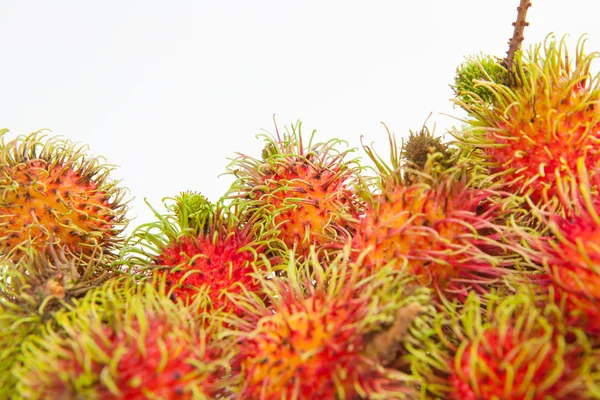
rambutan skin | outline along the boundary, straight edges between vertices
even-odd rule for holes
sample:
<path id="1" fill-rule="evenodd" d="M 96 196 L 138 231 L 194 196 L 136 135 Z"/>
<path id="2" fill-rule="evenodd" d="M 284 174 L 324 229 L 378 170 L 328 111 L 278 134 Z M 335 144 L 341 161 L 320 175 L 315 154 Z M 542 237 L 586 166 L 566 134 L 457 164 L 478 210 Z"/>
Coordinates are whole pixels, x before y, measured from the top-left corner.
<path id="1" fill-rule="evenodd" d="M 229 172 L 237 177 L 228 196 L 251 201 L 255 209 L 263 209 L 273 214 L 273 222 L 280 232 L 280 239 L 291 249 L 295 249 L 296 254 L 306 256 L 312 244 L 318 248 L 331 247 L 331 243 L 345 243 L 354 230 L 361 212 L 362 203 L 353 189 L 353 184 L 358 178 L 360 166 L 356 160 L 348 160 L 350 150 L 340 151 L 336 148 L 342 143 L 338 140 L 313 144 L 311 139 L 305 148 L 301 130 L 301 124 L 297 123 L 282 138 L 279 133 L 275 136 L 263 135 L 266 145 L 262 160 L 243 155 L 234 160 L 228 168 Z"/>
<path id="2" fill-rule="evenodd" d="M 199 290 L 207 287 L 211 289 L 208 294 L 213 308 L 218 309 L 222 307 L 230 311 L 234 310 L 234 306 L 222 292 L 241 293 L 241 285 L 252 291 L 259 291 L 259 282 L 253 277 L 255 270 L 254 262 L 256 258 L 254 253 L 244 249 L 252 239 L 242 236 L 237 231 L 223 238 L 212 239 L 203 235 L 195 238 L 189 237 L 182 237 L 179 241 L 171 243 L 165 247 L 156 259 L 155 264 L 157 268 L 156 275 L 165 277 L 166 287 L 175 299 L 182 301 L 187 301 L 194 298 Z M 258 253 L 263 249 L 257 248 Z"/>
<path id="3" fill-rule="evenodd" d="M 311 261 L 298 264 L 292 259 L 288 265 L 286 277 L 276 276 L 261 280 L 268 298 L 267 305 L 255 296 L 249 295 L 237 297 L 239 303 L 248 309 L 245 319 L 232 323 L 240 348 L 238 358 L 244 383 L 239 394 L 239 399 L 326 398 L 353 399 L 363 398 L 380 399 L 410 399 L 415 393 L 416 381 L 399 371 L 385 368 L 387 358 L 398 350 L 392 341 L 379 340 L 378 344 L 386 344 L 384 349 L 372 343 L 374 334 L 393 324 L 394 316 L 404 307 L 415 305 L 425 308 L 429 298 L 411 297 L 405 287 L 406 281 L 398 272 L 389 268 L 368 278 L 361 278 L 362 268 L 355 264 L 349 266 L 347 250 L 324 267 L 317 261 L 316 254 L 312 252 Z M 402 342 L 404 335 L 420 312 L 416 312 L 408 319 L 395 340 Z"/>
<path id="4" fill-rule="evenodd" d="M 125 224 L 126 191 L 109 178 L 113 167 L 102 163 L 102 159 L 87 157 L 87 148 L 59 138 L 49 138 L 41 131 L 6 142 L 4 136 L 7 130 L 0 130 L 0 227 L 2 231 L 0 250 L 2 256 L 17 259 L 23 254 L 18 247 L 25 242 L 41 251 L 49 242 L 86 257 L 94 257 L 94 253 L 101 252 L 107 256 L 122 243 L 120 235 Z"/>
<path id="5" fill-rule="evenodd" d="M 82 260 L 81 256 L 70 254 L 62 250 L 49 246 L 45 252 L 39 252 L 32 248 L 23 248 L 21 257 L 16 262 L 6 258 L 0 259 L 0 356 L 2 360 L 0 364 L 0 398 L 11 393 L 17 381 L 10 371 L 16 359 L 21 352 L 21 345 L 28 336 L 38 334 L 46 322 L 52 323 L 53 314 L 72 303 L 73 299 L 80 298 L 90 289 L 98 286 L 115 275 L 114 271 L 100 259 L 92 260 Z"/>
<path id="6" fill-rule="evenodd" d="M 543 235 L 533 235 L 524 230 L 520 231 L 524 245 L 519 246 L 524 262 L 531 268 L 541 273 L 532 277 L 531 281 L 554 293 L 556 301 L 564 305 L 569 323 L 580 327 L 591 335 L 600 336 L 600 199 L 594 189 L 600 182 L 600 174 L 588 171 L 585 166 L 585 160 L 579 159 L 577 166 L 577 176 L 566 177 L 559 182 L 558 189 L 560 202 L 551 208 L 542 209 L 532 206 L 532 211 L 541 223 Z"/>
<path id="7" fill-rule="evenodd" d="M 144 274 L 152 274 L 161 278 L 168 293 L 173 300 L 184 302 L 193 301 L 198 293 L 207 299 L 204 309 L 216 310 L 221 309 L 227 312 L 240 312 L 228 298 L 229 293 L 241 293 L 243 287 L 251 291 L 259 290 L 260 285 L 255 276 L 259 273 L 264 273 L 278 259 L 281 246 L 276 236 L 277 231 L 266 227 L 270 220 L 257 213 L 248 214 L 244 205 L 237 202 L 226 205 L 220 200 L 216 205 L 210 204 L 205 198 L 202 206 L 196 205 L 197 210 L 193 211 L 186 202 L 191 199 L 195 204 L 198 199 L 190 198 L 188 193 L 173 199 L 167 199 L 166 204 L 169 212 L 164 215 L 154 211 L 158 220 L 138 227 L 127 242 L 122 254 L 127 264 Z"/>
<path id="8" fill-rule="evenodd" d="M 464 302 L 445 303 L 439 307 L 432 322 L 420 329 L 420 340 L 411 343 L 404 358 L 410 365 L 410 370 L 423 381 L 420 398 L 459 400 L 500 399 L 542 400 L 547 399 L 594 399 L 590 384 L 597 357 L 594 353 L 593 342 L 581 329 L 569 325 L 560 307 L 550 295 L 537 293 L 531 287 L 515 281 L 514 293 L 508 293 L 504 290 L 495 290 L 483 295 L 471 293 Z"/>
<path id="9" fill-rule="evenodd" d="M 525 52 L 517 52 L 511 78 L 512 84 L 482 80 L 476 84 L 493 92 L 494 99 L 491 103 L 474 96 L 469 104 L 456 100 L 469 114 L 471 127 L 457 135 L 461 148 L 471 155 L 471 161 L 489 166 L 490 180 L 504 183 L 512 192 L 529 197 L 535 205 L 550 203 L 557 195 L 556 181 L 576 170 L 577 159 L 583 159 L 587 169 L 592 170 L 599 161 L 600 125 L 600 77 L 591 75 L 591 65 L 599 53 L 584 54 L 584 38 L 578 44 L 574 65 L 568 56 L 564 39 L 557 43 L 553 37 L 549 37 L 542 50 L 540 44 Z"/>
<path id="10" fill-rule="evenodd" d="M 204 315 L 193 313 L 191 308 L 173 302 L 166 296 L 156 291 L 150 283 L 141 285 L 128 278 L 112 280 L 102 288 L 91 291 L 71 309 L 56 314 L 57 329 L 46 328 L 41 335 L 30 337 L 24 345 L 24 351 L 15 373 L 18 378 L 17 397 L 33 399 L 150 399 L 209 399 L 227 393 L 227 377 L 230 366 L 227 360 L 233 347 L 216 345 L 214 341 L 215 326 L 203 321 Z"/>
<path id="11" fill-rule="evenodd" d="M 427 174 L 421 173 L 421 182 L 407 184 L 387 183 L 368 203 L 368 208 L 353 239 L 353 249 L 360 251 L 371 249 L 364 260 L 368 268 L 376 269 L 393 260 L 397 267 L 415 275 L 421 284 L 431 287 L 444 297 L 465 296 L 471 288 L 483 293 L 503 275 L 507 273 L 512 261 L 502 256 L 502 235 L 506 233 L 504 228 L 496 222 L 500 214 L 498 206 L 488 202 L 488 198 L 499 195 L 493 191 L 472 188 L 452 175 L 424 178 Z"/>
<path id="12" fill-rule="evenodd" d="M 454 371 L 448 380 L 453 389 L 450 399 L 499 399 L 503 398 L 541 400 L 549 398 L 587 398 L 586 376 L 591 367 L 591 348 L 586 336 L 579 330 L 566 325 L 559 308 L 552 302 L 541 306 L 528 294 L 518 294 L 500 298 L 489 297 L 484 320 L 468 319 L 467 315 L 475 316 L 481 306 L 477 298 L 473 295 L 460 313 L 463 317 L 464 335 L 455 355 Z"/>

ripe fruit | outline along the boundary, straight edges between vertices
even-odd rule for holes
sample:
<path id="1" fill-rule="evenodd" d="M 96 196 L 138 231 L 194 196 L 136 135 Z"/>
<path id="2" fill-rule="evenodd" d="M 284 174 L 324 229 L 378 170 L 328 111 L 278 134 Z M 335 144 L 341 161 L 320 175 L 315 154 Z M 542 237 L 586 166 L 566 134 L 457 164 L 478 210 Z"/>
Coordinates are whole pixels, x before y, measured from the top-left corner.
<path id="1" fill-rule="evenodd" d="M 557 42 L 550 37 L 542 50 L 539 45 L 527 52 L 517 52 L 510 84 L 493 80 L 477 83 L 493 93 L 492 103 L 473 95 L 469 104 L 456 100 L 469 114 L 468 122 L 471 126 L 458 137 L 463 151 L 468 154 L 473 162 L 482 163 L 489 167 L 490 181 L 501 182 L 513 193 L 529 197 L 534 204 L 539 205 L 551 203 L 557 194 L 556 182 L 575 171 L 577 159 L 583 159 L 586 168 L 591 171 L 595 168 L 600 156 L 598 144 L 600 137 L 600 75 L 592 76 L 591 65 L 598 53 L 584 54 L 584 40 L 580 40 L 573 63 L 567 53 L 565 41 Z"/>
<path id="2" fill-rule="evenodd" d="M 527 286 L 517 285 L 517 294 L 509 294 L 493 291 L 483 296 L 472 292 L 462 305 L 446 303 L 435 316 L 435 321 L 420 331 L 420 342 L 412 342 L 405 357 L 413 374 L 423 380 L 421 398 L 429 398 L 459 400 L 495 399 L 535 400 L 573 398 L 591 400 L 592 382 L 598 379 L 589 373 L 596 368 L 597 360 L 591 341 L 581 330 L 566 323 L 561 310 L 548 296 L 536 296 Z"/>
<path id="3" fill-rule="evenodd" d="M 266 304 L 252 294 L 237 297 L 239 304 L 248 310 L 246 319 L 234 321 L 231 325 L 238 328 L 232 332 L 239 340 L 240 351 L 238 356 L 244 380 L 239 398 L 274 399 L 311 398 L 328 399 L 335 398 L 414 399 L 416 381 L 396 370 L 385 368 L 396 356 L 413 323 L 428 308 L 429 296 L 428 291 L 418 290 L 410 294 L 409 280 L 390 268 L 383 268 L 380 272 L 365 278 L 360 263 L 348 262 L 349 249 L 347 249 L 326 265 L 321 265 L 313 251 L 309 259 L 299 264 L 292 258 L 289 262 L 286 275 L 260 279 L 269 300 Z M 386 334 L 386 330 L 391 330 L 393 335 Z"/>
<path id="4" fill-rule="evenodd" d="M 492 203 L 493 198 L 503 195 L 490 189 L 479 189 L 470 187 L 466 174 L 459 166 L 446 168 L 436 161 L 443 156 L 439 153 L 430 154 L 422 170 L 403 169 L 396 150 L 395 140 L 390 136 L 392 160 L 390 168 L 369 147 L 365 150 L 377 164 L 380 174 L 376 189 L 366 190 L 368 207 L 353 238 L 353 248 L 359 252 L 371 249 L 365 258 L 365 266 L 375 270 L 390 262 L 394 262 L 397 269 L 402 269 L 415 276 L 421 284 L 435 289 L 441 297 L 452 296 L 465 297 L 471 289 L 483 292 L 508 270 L 504 267 L 512 265 L 512 260 L 503 257 L 501 239 L 506 230 L 495 221 L 501 216 L 499 206 Z M 405 178 L 408 173 L 410 181 Z"/>
<path id="5" fill-rule="evenodd" d="M 243 155 L 238 158 L 230 165 L 229 171 L 238 178 L 232 187 L 231 196 L 250 201 L 255 209 L 262 209 L 272 213 L 274 224 L 280 232 L 280 239 L 291 249 L 295 249 L 297 255 L 307 256 L 311 245 L 315 245 L 318 249 L 333 247 L 332 243 L 346 244 L 349 234 L 354 232 L 361 210 L 360 200 L 352 188 L 360 168 L 356 160 L 347 160 L 350 151 L 338 151 L 336 147 L 342 143 L 339 139 L 322 143 L 312 144 L 313 135 L 306 146 L 301 133 L 301 126 L 299 122 L 283 135 L 272 136 L 262 135 L 266 142 L 262 160 Z"/>
<path id="6" fill-rule="evenodd" d="M 526 293 L 500 298 L 490 297 L 483 320 L 467 318 L 478 313 L 480 308 L 479 299 L 473 295 L 460 313 L 464 330 L 464 335 L 454 357 L 454 370 L 449 380 L 452 390 L 451 399 L 507 398 L 514 399 L 585 398 L 587 374 L 593 360 L 587 338 L 581 332 L 565 324 L 559 309 L 553 303 L 537 304 Z"/>
<path id="7" fill-rule="evenodd" d="M 228 293 L 239 293 L 244 287 L 252 291 L 260 289 L 255 274 L 271 265 L 268 260 L 274 260 L 276 242 L 275 231 L 267 229 L 265 220 L 258 213 L 248 218 L 243 208 L 236 205 L 225 206 L 221 202 L 215 206 L 211 204 L 199 194 L 184 193 L 168 206 L 170 212 L 166 215 L 162 215 L 155 211 L 158 221 L 141 226 L 133 234 L 125 251 L 129 258 L 128 263 L 141 271 L 152 272 L 156 275 L 164 278 L 166 290 L 173 299 L 186 302 L 194 299 L 199 292 L 208 297 L 210 303 L 205 306 L 215 310 L 223 307 L 227 311 L 237 311 L 228 298 Z"/>
<path id="8" fill-rule="evenodd" d="M 122 199 L 126 192 L 108 177 L 113 168 L 102 163 L 101 158 L 90 158 L 85 154 L 87 148 L 59 138 L 48 138 L 40 131 L 5 142 L 4 135 L 8 130 L 0 130 L 0 229 L 2 233 L 0 239 L 0 255 L 16 260 L 24 255 L 19 246 L 26 242 L 29 247 L 42 250 L 50 243 L 85 258 L 97 258 L 103 253 L 107 256 L 123 241 L 119 236 L 125 223 L 124 215 L 126 206 Z"/>
<path id="9" fill-rule="evenodd" d="M 600 198 L 594 188 L 600 183 L 600 175 L 595 173 L 591 182 L 584 159 L 580 159 L 577 165 L 578 178 L 564 179 L 558 183 L 558 189 L 562 212 L 532 208 L 541 221 L 546 234 L 541 237 L 533 237 L 523 231 L 523 239 L 529 244 L 522 248 L 524 259 L 534 268 L 542 271 L 542 276 L 533 276 L 533 281 L 543 286 L 551 286 L 558 302 L 563 302 L 569 323 L 579 326 L 591 335 L 600 335 L 600 247 Z M 576 186 L 576 181 L 581 183 Z"/>
<path id="10" fill-rule="evenodd" d="M 48 325 L 41 335 L 30 337 L 24 345 L 24 350 L 15 373 L 19 380 L 16 393 L 24 398 L 85 399 L 211 399 L 224 394 L 228 388 L 228 359 L 233 347 L 217 340 L 214 335 L 218 327 L 200 314 L 196 314 L 181 304 L 174 303 L 166 296 L 157 292 L 150 283 L 142 285 L 128 278 L 112 280 L 102 287 L 91 291 L 72 308 L 57 313 L 55 330 Z"/>

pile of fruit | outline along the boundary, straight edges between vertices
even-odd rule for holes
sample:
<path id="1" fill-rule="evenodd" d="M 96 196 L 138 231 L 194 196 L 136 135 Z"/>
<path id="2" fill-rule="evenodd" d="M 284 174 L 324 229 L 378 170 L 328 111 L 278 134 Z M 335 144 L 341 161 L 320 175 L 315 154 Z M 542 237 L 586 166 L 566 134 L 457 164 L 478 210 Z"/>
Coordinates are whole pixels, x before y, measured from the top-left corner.
<path id="1" fill-rule="evenodd" d="M 489 56 L 470 57 L 457 70 L 454 102 L 468 113 L 461 127 L 449 132 L 454 139 L 447 143 L 424 127 L 400 143 L 389 133 L 389 161 L 367 144 L 361 149 L 372 162 L 369 168 L 339 139 L 318 143 L 313 135 L 302 135 L 300 123 L 260 138 L 266 142 L 261 155 L 238 155 L 227 169 L 236 179 L 228 192 L 214 204 L 197 192 L 186 192 L 165 200 L 165 211 L 154 209 L 155 221 L 138 226 L 126 236 L 127 192 L 110 178 L 112 168 L 71 141 L 38 133 L 8 139 L 5 130 L 0 133 L 0 399 L 596 399 L 600 394 L 600 80 L 590 69 L 599 53 L 586 53 L 583 39 L 569 58 L 565 42 L 551 37 L 543 44 L 515 53 L 512 68 Z"/>

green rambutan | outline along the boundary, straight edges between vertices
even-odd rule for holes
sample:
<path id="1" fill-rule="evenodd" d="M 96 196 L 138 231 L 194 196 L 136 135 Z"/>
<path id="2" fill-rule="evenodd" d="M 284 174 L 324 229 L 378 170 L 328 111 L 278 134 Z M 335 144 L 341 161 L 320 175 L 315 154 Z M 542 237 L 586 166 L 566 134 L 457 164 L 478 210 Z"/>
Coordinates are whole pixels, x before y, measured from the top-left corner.
<path id="1" fill-rule="evenodd" d="M 15 359 L 21 351 L 22 342 L 30 335 L 39 333 L 44 323 L 51 321 L 53 315 L 76 298 L 82 297 L 90 288 L 99 286 L 106 280 L 114 276 L 114 272 L 105 265 L 100 257 L 94 260 L 88 259 L 84 262 L 81 258 L 50 246 L 45 252 L 41 253 L 32 248 L 24 248 L 21 252 L 22 256 L 16 262 L 7 258 L 0 260 L 0 398 L 10 393 L 14 387 L 15 379 L 10 371 Z"/>
<path id="2" fill-rule="evenodd" d="M 51 243 L 83 257 L 94 257 L 99 247 L 106 258 L 123 241 L 120 237 L 125 221 L 126 204 L 123 200 L 126 192 L 108 177 L 113 167 L 102 163 L 102 159 L 86 157 L 87 148 L 59 138 L 49 138 L 40 131 L 5 142 L 5 130 L 0 130 L 0 231 L 0 255 L 16 260 L 23 255 L 21 244 L 41 250 Z"/>
<path id="3" fill-rule="evenodd" d="M 303 399 L 308 398 L 331 399 L 415 399 L 417 381 L 408 375 L 386 366 L 396 359 L 411 325 L 417 320 L 425 317 L 429 309 L 430 292 L 423 288 L 412 288 L 410 280 L 392 268 L 385 268 L 365 278 L 360 258 L 357 262 L 349 261 L 349 246 L 323 266 L 313 250 L 301 263 L 291 258 L 285 275 L 260 279 L 268 299 L 266 303 L 252 293 L 235 296 L 235 301 L 247 310 L 246 318 L 231 321 L 232 335 L 238 338 L 239 350 L 238 356 L 243 382 L 239 397 L 243 399 Z"/>
<path id="4" fill-rule="evenodd" d="M 506 69 L 502 64 L 502 60 L 486 55 L 480 54 L 467 57 L 463 63 L 457 68 L 453 86 L 452 87 L 456 95 L 460 100 L 462 104 L 470 105 L 474 103 L 482 103 L 492 105 L 495 101 L 495 97 L 492 91 L 480 82 L 495 82 L 500 84 L 508 82 L 508 75 Z"/>
<path id="5" fill-rule="evenodd" d="M 133 265 L 136 270 L 151 273 L 164 278 L 166 290 L 173 299 L 186 302 L 192 300 L 199 291 L 207 295 L 210 300 L 209 308 L 216 310 L 223 307 L 228 311 L 235 311 L 235 307 L 228 299 L 225 293 L 240 293 L 242 286 L 252 291 L 259 289 L 259 283 L 254 275 L 265 267 L 265 260 L 276 258 L 278 243 L 275 230 L 268 228 L 268 220 L 255 212 L 251 217 L 246 214 L 243 206 L 237 203 L 226 206 L 221 202 L 214 205 L 198 194 L 183 193 L 166 206 L 171 211 L 165 216 L 153 210 L 159 220 L 137 227 L 124 250 L 128 265 Z"/>
<path id="6" fill-rule="evenodd" d="M 587 169 L 593 171 L 600 159 L 600 76 L 591 74 L 591 64 L 600 53 L 584 54 L 585 39 L 578 42 L 574 65 L 568 56 L 564 39 L 557 43 L 554 37 L 549 37 L 542 50 L 540 44 L 525 52 L 517 51 L 510 86 L 492 77 L 477 81 L 476 86 L 492 93 L 493 102 L 473 95 L 468 103 L 458 99 L 454 100 L 468 112 L 469 118 L 465 121 L 470 125 L 464 132 L 456 134 L 462 152 L 468 154 L 472 163 L 485 165 L 489 172 L 488 181 L 502 183 L 512 192 L 522 196 L 528 196 L 535 205 L 547 204 L 555 200 L 557 192 L 557 181 L 575 171 L 577 160 L 582 158 Z"/>
<path id="7" fill-rule="evenodd" d="M 342 143 L 339 139 L 321 143 L 313 144 L 314 131 L 306 147 L 301 132 L 301 126 L 299 122 L 282 136 L 261 135 L 266 143 L 262 156 L 262 160 L 243 155 L 234 160 L 228 170 L 237 177 L 230 192 L 231 196 L 250 201 L 255 209 L 266 210 L 273 215 L 273 222 L 280 232 L 280 239 L 299 256 L 306 256 L 312 244 L 318 249 L 332 247 L 332 243 L 344 244 L 355 230 L 362 208 L 359 198 L 353 189 L 353 185 L 357 180 L 360 167 L 357 160 L 346 160 L 351 150 L 338 151 L 336 147 Z"/>
<path id="8" fill-rule="evenodd" d="M 196 313 L 193 308 L 173 302 L 155 289 L 151 283 L 141 284 L 128 278 L 119 278 L 107 282 L 103 287 L 92 290 L 73 306 L 56 314 L 56 330 L 48 324 L 41 335 L 31 336 L 24 344 L 20 362 L 14 372 L 18 379 L 16 398 L 41 399 L 211 399 L 226 395 L 231 383 L 229 361 L 234 347 L 217 337 L 219 326 L 205 315 Z"/>
<path id="9" fill-rule="evenodd" d="M 420 283 L 435 289 L 441 297 L 458 295 L 464 298 L 471 289 L 483 292 L 491 285 L 495 284 L 514 262 L 505 252 L 502 241 L 507 229 L 497 222 L 501 215 L 500 205 L 493 203 L 495 197 L 502 197 L 502 193 L 489 189 L 477 189 L 467 179 L 467 175 L 459 166 L 446 168 L 437 163 L 440 153 L 430 154 L 423 170 L 415 170 L 405 167 L 398 158 L 395 141 L 390 134 L 392 163 L 390 167 L 368 147 L 364 148 L 375 162 L 380 173 L 375 189 L 365 190 L 367 209 L 352 240 L 353 248 L 359 252 L 370 249 L 365 258 L 365 265 L 371 269 L 376 269 L 393 261 L 398 269 L 404 269 L 418 279 Z M 409 181 L 403 178 L 407 174 L 411 175 Z"/>

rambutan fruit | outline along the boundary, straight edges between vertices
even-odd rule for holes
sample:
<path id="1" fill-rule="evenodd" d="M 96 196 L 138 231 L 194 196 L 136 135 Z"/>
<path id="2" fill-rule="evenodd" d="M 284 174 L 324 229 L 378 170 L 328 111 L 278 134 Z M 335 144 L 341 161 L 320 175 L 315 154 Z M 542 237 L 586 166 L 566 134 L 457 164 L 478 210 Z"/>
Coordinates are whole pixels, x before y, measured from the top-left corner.
<path id="1" fill-rule="evenodd" d="M 395 262 L 398 269 L 403 269 L 417 277 L 420 283 L 435 289 L 441 297 L 466 296 L 469 290 L 484 292 L 491 285 L 495 284 L 514 262 L 504 250 L 502 240 L 508 229 L 497 222 L 501 215 L 500 205 L 493 203 L 494 198 L 503 194 L 491 189 L 479 189 L 471 185 L 465 172 L 458 166 L 447 168 L 437 163 L 438 153 L 431 154 L 422 171 L 405 167 L 399 159 L 395 141 L 390 133 L 392 163 L 389 167 L 371 148 L 364 146 L 368 154 L 375 162 L 380 175 L 375 188 L 363 191 L 366 195 L 367 209 L 352 240 L 353 247 L 358 253 L 371 248 L 365 258 L 365 267 L 375 270 L 390 262 Z M 405 174 L 410 174 L 410 181 L 404 178 Z"/>
<path id="2" fill-rule="evenodd" d="M 44 323 L 50 321 L 55 313 L 70 303 L 76 298 L 82 297 L 89 289 L 99 286 L 105 281 L 114 275 L 113 270 L 103 263 L 101 256 L 83 261 L 80 256 L 76 256 L 50 246 L 42 254 L 33 248 L 24 247 L 21 251 L 22 256 L 16 262 L 5 257 L 0 262 L 0 399 L 12 391 L 16 382 L 14 377 L 10 371 L 15 359 L 21 351 L 22 342 L 30 335 L 39 333 Z"/>
<path id="3" fill-rule="evenodd" d="M 280 232 L 280 239 L 299 256 L 306 256 L 311 245 L 321 248 L 332 247 L 331 243 L 346 243 L 350 234 L 355 230 L 362 207 L 359 197 L 352 188 L 357 179 L 360 166 L 357 160 L 347 160 L 351 150 L 339 151 L 336 147 L 344 142 L 335 139 L 324 143 L 313 143 L 314 131 L 306 147 L 301 132 L 301 123 L 294 125 L 281 136 L 261 135 L 266 143 L 262 156 L 262 160 L 243 155 L 234 160 L 227 169 L 237 177 L 230 192 L 230 196 L 250 201 L 255 209 L 264 209 L 273 215 L 273 221 Z"/>
<path id="4" fill-rule="evenodd" d="M 563 179 L 557 182 L 557 189 L 560 202 L 555 208 L 542 210 L 532 205 L 531 209 L 541 222 L 544 235 L 531 234 L 522 229 L 523 244 L 521 250 L 528 265 L 542 274 L 532 276 L 532 281 L 546 288 L 552 287 L 557 302 L 564 303 L 565 310 L 569 323 L 579 326 L 591 335 L 600 335 L 600 198 L 597 191 L 600 184 L 600 174 L 587 171 L 584 159 L 579 159 L 577 165 L 577 177 Z"/>
<path id="5" fill-rule="evenodd" d="M 239 293 L 244 287 L 252 291 L 260 289 L 255 274 L 267 265 L 269 259 L 274 259 L 278 253 L 275 249 L 278 244 L 275 230 L 266 226 L 268 220 L 257 213 L 247 216 L 242 205 L 235 203 L 227 206 L 220 200 L 215 206 L 199 194 L 184 193 L 174 199 L 167 199 L 169 212 L 165 216 L 153 210 L 158 220 L 141 226 L 134 231 L 123 252 L 128 264 L 133 265 L 137 270 L 164 277 L 166 290 L 174 300 L 186 302 L 192 300 L 199 291 L 208 296 L 210 300 L 209 308 L 216 310 L 223 307 L 227 311 L 235 311 L 234 305 L 227 299 L 226 292 Z"/>
<path id="6" fill-rule="evenodd" d="M 590 399 L 589 373 L 593 370 L 595 359 L 589 340 L 583 331 L 566 323 L 560 309 L 551 299 L 535 297 L 529 289 L 525 288 L 520 293 L 508 295 L 491 292 L 482 297 L 472 292 L 462 306 L 445 304 L 445 311 L 438 314 L 433 329 L 423 336 L 421 345 L 417 344 L 408 350 L 414 373 L 426 382 L 422 387 L 422 395 L 428 398 L 472 400 L 483 399 L 511 399 L 520 400 L 565 399 L 569 398 Z"/>
<path id="7" fill-rule="evenodd" d="M 547 204 L 555 200 L 557 193 L 557 181 L 575 171 L 577 160 L 583 158 L 586 169 L 592 171 L 600 161 L 600 76 L 591 74 L 591 64 L 600 54 L 596 52 L 588 54 L 584 52 L 584 38 L 579 41 L 573 64 L 568 55 L 564 39 L 557 43 L 552 36 L 545 41 L 543 52 L 540 45 L 536 45 L 527 52 L 517 51 L 509 83 L 499 81 L 492 77 L 476 81 L 475 87 L 491 92 L 493 96 L 492 101 L 467 93 L 471 97 L 468 103 L 458 99 L 454 100 L 467 111 L 469 117 L 465 121 L 469 126 L 462 132 L 456 134 L 462 152 L 468 154 L 471 162 L 486 166 L 489 172 L 488 181 L 501 183 L 510 191 L 520 196 L 528 196 L 535 205 Z"/>
<path id="8" fill-rule="evenodd" d="M 373 275 L 365 277 L 360 258 L 357 262 L 349 262 L 350 248 L 346 248 L 324 266 L 313 249 L 308 257 L 298 261 L 291 257 L 286 274 L 260 278 L 268 299 L 266 303 L 252 293 L 234 296 L 237 303 L 248 310 L 246 318 L 231 322 L 232 334 L 238 338 L 239 350 L 238 356 L 243 382 L 238 396 L 242 399 L 356 399 L 360 398 L 379 399 L 414 399 L 418 382 L 407 374 L 388 367 L 402 349 L 402 344 L 415 320 L 426 317 L 430 304 L 430 292 L 426 288 L 412 288 L 410 279 L 391 268 L 383 268 Z"/>
<path id="9" fill-rule="evenodd" d="M 489 55 L 480 54 L 467 57 L 463 63 L 457 68 L 453 86 L 452 87 L 456 95 L 460 100 L 461 104 L 472 105 L 474 102 L 492 105 L 495 101 L 495 97 L 492 91 L 479 82 L 495 82 L 500 84 L 508 82 L 508 74 L 506 68 L 502 65 L 502 61 Z"/>
<path id="10" fill-rule="evenodd" d="M 591 366 L 591 351 L 586 336 L 580 331 L 570 327 L 564 323 L 560 309 L 550 302 L 542 307 L 529 296 L 518 294 L 503 298 L 492 299 L 488 303 L 484 322 L 480 324 L 475 320 L 465 319 L 463 322 L 466 334 L 458 348 L 455 356 L 454 369 L 450 382 L 454 390 L 451 397 L 456 399 L 501 398 L 540 400 L 550 398 L 585 398 L 586 388 L 585 377 Z M 480 309 L 480 303 L 476 296 L 472 297 L 460 314 L 472 315 Z"/>
<path id="11" fill-rule="evenodd" d="M 75 301 L 75 305 L 56 314 L 55 319 L 56 330 L 48 324 L 40 335 L 30 336 L 23 346 L 23 352 L 14 371 L 18 379 L 16 398 L 41 399 L 211 399 L 226 395 L 231 384 L 229 360 L 233 352 L 233 346 L 217 338 L 219 325 L 205 315 L 194 312 L 192 307 L 173 302 L 154 288 L 150 281 L 143 285 L 126 276 L 109 281 L 103 287 L 92 290 L 82 299 Z"/>
<path id="12" fill-rule="evenodd" d="M 59 138 L 49 138 L 41 131 L 6 142 L 4 136 L 7 130 L 0 130 L 0 231 L 0 256 L 17 259 L 23 255 L 20 245 L 24 243 L 41 251 L 50 243 L 84 257 L 93 257 L 99 247 L 106 258 L 122 241 L 120 234 L 125 224 L 126 203 L 123 199 L 126 192 L 108 177 L 114 167 L 102 163 L 102 159 L 86 157 L 87 148 Z"/>
<path id="13" fill-rule="evenodd" d="M 425 125 L 417 132 L 410 131 L 407 141 L 402 144 L 401 156 L 412 166 L 420 170 L 424 169 L 430 155 L 437 154 L 440 156 L 438 160 L 449 166 L 453 163 L 452 159 L 453 151 L 447 144 L 442 142 L 442 138 L 434 135 Z"/>

